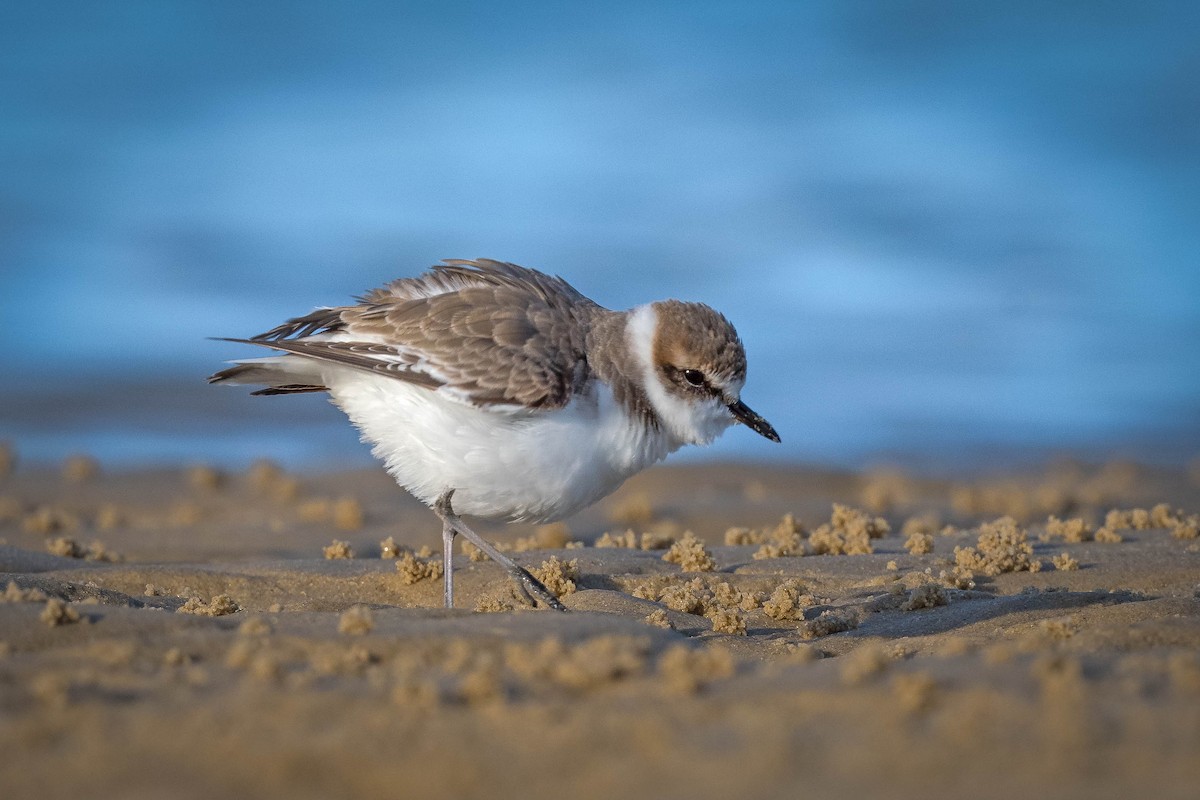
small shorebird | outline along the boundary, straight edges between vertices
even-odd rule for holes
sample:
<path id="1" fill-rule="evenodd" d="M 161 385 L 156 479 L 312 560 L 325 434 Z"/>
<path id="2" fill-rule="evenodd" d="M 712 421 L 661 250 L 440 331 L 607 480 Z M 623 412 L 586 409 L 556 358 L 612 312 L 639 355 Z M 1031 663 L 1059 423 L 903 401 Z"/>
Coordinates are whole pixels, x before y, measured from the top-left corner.
<path id="1" fill-rule="evenodd" d="M 740 400 L 746 373 L 746 354 L 735 330 L 725 317 L 704 304 L 665 300 L 617 313 L 597 305 L 560 278 L 512 264 L 482 259 L 445 261 L 419 277 L 399 279 L 360 298 L 358 304 L 318 309 L 250 339 L 229 340 L 279 350 L 277 355 L 240 361 L 210 377 L 209 382 L 264 385 L 255 396 L 325 391 L 356 426 L 397 482 L 432 509 L 443 522 L 444 605 L 453 607 L 452 545 L 456 533 L 465 537 L 506 569 L 525 593 L 558 610 L 566 609 L 537 579 L 465 525 L 458 514 L 510 521 L 550 522 L 569 515 L 610 494 L 629 477 L 686 444 L 706 445 L 737 421 L 774 442 L 781 441 L 772 426 Z"/>

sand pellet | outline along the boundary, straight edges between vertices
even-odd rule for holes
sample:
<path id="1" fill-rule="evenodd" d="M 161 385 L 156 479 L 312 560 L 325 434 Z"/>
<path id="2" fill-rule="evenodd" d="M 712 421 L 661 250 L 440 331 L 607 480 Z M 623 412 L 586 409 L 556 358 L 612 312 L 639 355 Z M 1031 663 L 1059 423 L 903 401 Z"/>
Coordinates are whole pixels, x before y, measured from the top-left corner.
<path id="1" fill-rule="evenodd" d="M 674 628 L 665 610 L 660 608 L 652 612 L 642 619 L 643 621 L 650 625 L 664 629 L 673 630 Z"/>
<path id="2" fill-rule="evenodd" d="M 363 528 L 365 516 L 361 505 L 355 497 L 341 497 L 334 502 L 332 510 L 332 521 L 339 530 L 346 531 L 355 531 Z"/>
<path id="3" fill-rule="evenodd" d="M 1070 555 L 1070 553 L 1065 551 L 1053 557 L 1051 561 L 1056 570 L 1064 571 L 1079 570 L 1079 562 Z"/>
<path id="4" fill-rule="evenodd" d="M 682 538 L 674 543 L 663 556 L 663 560 L 678 564 L 684 572 L 705 572 L 714 571 L 717 565 L 711 554 L 705 546 L 692 532 L 687 531 Z"/>
<path id="5" fill-rule="evenodd" d="M 579 577 L 578 563 L 576 559 L 564 562 L 560 560 L 556 556 L 552 556 L 547 560 L 543 561 L 540 566 L 531 570 L 532 574 L 545 585 L 549 591 L 560 597 L 575 592 L 576 588 L 576 581 Z"/>
<path id="6" fill-rule="evenodd" d="M 373 613 L 369 607 L 364 605 L 355 605 L 348 609 L 339 616 L 338 633 L 350 635 L 364 635 L 371 632 L 374 627 Z"/>
<path id="7" fill-rule="evenodd" d="M 817 618 L 801 624 L 799 628 L 802 638 L 808 639 L 819 638 L 855 629 L 859 624 L 859 618 L 854 612 L 842 610 L 830 610 L 821 613 Z"/>
<path id="8" fill-rule="evenodd" d="M 693 649 L 684 645 L 674 645 L 662 654 L 658 663 L 658 673 L 669 691 L 680 694 L 694 694 L 709 683 L 731 677 L 734 674 L 736 663 L 730 651 L 720 647 L 713 647 L 702 649 Z"/>
<path id="9" fill-rule="evenodd" d="M 990 576 L 1013 571 L 1037 571 L 1040 567 L 1039 563 L 1031 559 L 1033 552 L 1025 530 L 1019 526 L 1013 518 L 1007 516 L 980 526 L 980 533 L 976 546 L 954 548 L 956 566 Z"/>
<path id="10" fill-rule="evenodd" d="M 737 610 L 726 608 L 721 608 L 713 611 L 709 616 L 714 633 L 719 633 L 743 636 L 747 636 L 747 626 L 743 615 Z"/>
<path id="11" fill-rule="evenodd" d="M 324 558 L 328 560 L 349 559 L 353 559 L 355 554 L 349 542 L 335 539 L 331 544 L 323 548 L 323 552 Z"/>
<path id="12" fill-rule="evenodd" d="M 440 561 L 422 559 L 411 553 L 405 553 L 396 561 L 396 567 L 403 583 L 409 585 L 417 583 L 424 580 L 440 578 L 443 574 L 443 567 Z"/>
<path id="13" fill-rule="evenodd" d="M 914 532 L 909 535 L 904 544 L 905 549 L 912 555 L 921 555 L 931 553 L 933 549 L 934 539 L 932 533 L 918 532 Z"/>
<path id="14" fill-rule="evenodd" d="M 1051 515 L 1045 525 L 1045 540 L 1050 541 L 1056 539 L 1074 543 L 1093 540 L 1095 534 L 1090 524 L 1078 517 L 1062 520 L 1055 516 Z"/>
<path id="15" fill-rule="evenodd" d="M 67 537 L 57 537 L 52 539 L 47 540 L 45 544 L 47 552 L 60 557 L 69 558 L 83 558 L 86 550 L 79 543 L 72 539 Z"/>
<path id="16" fill-rule="evenodd" d="M 47 600 L 44 608 L 39 617 L 43 623 L 52 627 L 76 623 L 80 621 L 80 615 L 71 604 L 52 596 Z"/>
<path id="17" fill-rule="evenodd" d="M 80 528 L 80 523 L 78 517 L 68 511 L 52 506 L 40 506 L 22 519 L 22 527 L 24 531 L 46 535 L 59 532 L 74 532 Z"/>
<path id="18" fill-rule="evenodd" d="M 62 477 L 69 482 L 78 483 L 89 481 L 97 477 L 100 471 L 99 464 L 96 460 L 90 456 L 80 454 L 68 457 L 64 462 L 62 468 Z"/>
<path id="19" fill-rule="evenodd" d="M 22 588 L 14 581 L 9 581 L 6 586 L 4 593 L 0 595 L 0 602 L 9 603 L 18 603 L 41 602 L 46 601 L 48 598 L 45 592 L 35 587 L 27 588 Z"/>
<path id="20" fill-rule="evenodd" d="M 241 611 L 240 607 L 228 595 L 220 594 L 213 597 L 207 602 L 197 596 L 193 596 L 177 609 L 177 613 L 181 613 L 212 617 L 228 615 Z"/>
<path id="21" fill-rule="evenodd" d="M 888 667 L 892 660 L 882 648 L 876 645 L 868 644 L 861 646 L 839 659 L 839 676 L 844 686 L 858 686 L 880 674 Z"/>
<path id="22" fill-rule="evenodd" d="M 936 607 L 947 603 L 946 594 L 940 585 L 931 582 L 919 585 L 910 592 L 907 599 L 899 608 L 903 611 L 912 611 Z"/>
<path id="23" fill-rule="evenodd" d="M 385 539 L 380 541 L 380 559 L 394 559 L 399 558 L 402 553 L 408 551 L 408 549 L 398 544 L 393 537 L 390 536 Z"/>
<path id="24" fill-rule="evenodd" d="M 206 492 L 213 492 L 221 488 L 224 482 L 224 476 L 216 469 L 208 465 L 196 465 L 188 469 L 186 476 L 188 485 L 194 490 Z"/>

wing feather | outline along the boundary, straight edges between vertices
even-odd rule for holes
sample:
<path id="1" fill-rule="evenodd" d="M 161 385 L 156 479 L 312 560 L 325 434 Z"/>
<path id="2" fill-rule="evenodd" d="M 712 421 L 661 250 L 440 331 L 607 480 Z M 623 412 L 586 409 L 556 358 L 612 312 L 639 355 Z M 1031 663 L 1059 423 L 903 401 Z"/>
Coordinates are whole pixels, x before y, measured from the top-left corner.
<path id="1" fill-rule="evenodd" d="M 445 384 L 431 375 L 417 368 L 419 359 L 410 353 L 389 346 L 371 343 L 295 340 L 272 340 L 224 338 L 220 340 L 261 346 L 312 359 L 334 363 L 405 380 L 432 388 L 437 388 Z"/>
<path id="2" fill-rule="evenodd" d="M 589 375 L 585 348 L 588 325 L 594 314 L 607 313 L 560 278 L 507 263 L 480 259 L 476 261 L 449 260 L 418 277 L 401 279 L 366 294 L 358 305 L 321 309 L 294 319 L 249 340 L 231 340 L 268 347 L 300 357 L 333 363 L 412 383 L 479 405 L 513 404 L 536 408 L 562 407 L 582 388 Z"/>

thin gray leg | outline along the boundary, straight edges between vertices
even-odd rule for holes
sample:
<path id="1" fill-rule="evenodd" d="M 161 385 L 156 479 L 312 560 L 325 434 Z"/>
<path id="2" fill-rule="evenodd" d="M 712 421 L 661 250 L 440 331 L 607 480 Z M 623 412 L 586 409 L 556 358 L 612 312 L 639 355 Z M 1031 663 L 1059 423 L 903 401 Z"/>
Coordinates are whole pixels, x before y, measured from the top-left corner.
<path id="1" fill-rule="evenodd" d="M 444 607 L 451 610 L 454 606 L 453 573 L 453 544 L 456 531 L 447 521 L 443 520 L 443 560 L 444 582 Z"/>
<path id="2" fill-rule="evenodd" d="M 434 505 L 433 509 L 443 521 L 444 527 L 443 539 L 444 543 L 452 541 L 453 533 L 461 534 L 507 571 L 529 601 L 533 602 L 535 597 L 549 607 L 558 611 L 567 611 L 566 607 L 538 580 L 527 571 L 465 525 L 452 509 L 451 500 L 454 490 L 450 489 L 441 495 Z M 445 570 L 448 575 L 451 567 L 448 555 L 450 550 L 446 550 Z M 448 538 L 445 532 L 446 527 L 453 532 Z M 445 585 L 451 585 L 448 578 Z"/>

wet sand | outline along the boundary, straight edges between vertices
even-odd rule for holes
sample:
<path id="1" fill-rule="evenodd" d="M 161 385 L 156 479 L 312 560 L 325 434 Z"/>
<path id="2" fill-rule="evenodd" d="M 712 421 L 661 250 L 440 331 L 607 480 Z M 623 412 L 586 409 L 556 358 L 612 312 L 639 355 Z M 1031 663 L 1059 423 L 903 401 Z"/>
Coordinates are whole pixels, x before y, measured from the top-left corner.
<path id="1" fill-rule="evenodd" d="M 557 527 L 477 525 L 560 592 L 570 614 L 529 609 L 497 566 L 469 552 L 456 556 L 458 610 L 442 610 L 437 519 L 377 471 L 290 475 L 264 464 L 232 475 L 201 467 L 114 474 L 86 458 L 52 470 L 0 468 L 0 781 L 6 797 L 463 797 L 558 796 L 742 797 L 922 796 L 1193 797 L 1200 778 L 1200 482 L 1185 470 L 1064 463 L 1022 474 L 959 481 L 749 465 L 661 467 L 637 477 L 606 501 Z"/>

